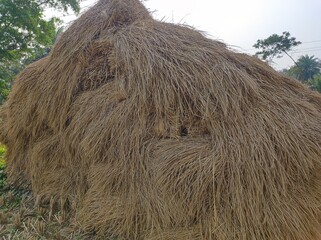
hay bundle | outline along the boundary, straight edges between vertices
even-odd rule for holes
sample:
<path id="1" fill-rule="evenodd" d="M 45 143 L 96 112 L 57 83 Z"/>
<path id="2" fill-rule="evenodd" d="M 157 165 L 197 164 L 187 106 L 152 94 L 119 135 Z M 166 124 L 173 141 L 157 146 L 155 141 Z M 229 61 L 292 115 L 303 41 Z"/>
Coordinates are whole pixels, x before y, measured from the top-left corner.
<path id="1" fill-rule="evenodd" d="M 222 43 L 208 39 L 192 28 L 154 21 L 139 0 L 102 0 L 77 20 L 62 36 L 49 56 L 31 65 L 18 76 L 9 99 L 2 111 L 3 124 L 0 138 L 8 147 L 8 171 L 12 182 L 30 181 L 34 193 L 47 198 L 53 197 L 68 200 L 76 223 L 87 231 L 93 230 L 99 235 L 107 237 L 116 236 L 127 239 L 317 239 L 321 234 L 321 97 L 294 80 L 284 77 L 257 59 L 229 51 Z"/>

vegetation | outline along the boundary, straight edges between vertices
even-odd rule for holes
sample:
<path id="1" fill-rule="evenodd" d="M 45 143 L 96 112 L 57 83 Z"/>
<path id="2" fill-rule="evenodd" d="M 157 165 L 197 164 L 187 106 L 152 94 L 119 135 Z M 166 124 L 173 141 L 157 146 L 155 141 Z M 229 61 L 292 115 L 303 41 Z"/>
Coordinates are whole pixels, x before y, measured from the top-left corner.
<path id="1" fill-rule="evenodd" d="M 321 75 L 320 73 L 316 75 L 310 80 L 310 85 L 311 85 L 313 89 L 321 93 Z"/>
<path id="2" fill-rule="evenodd" d="M 285 31 L 281 35 L 273 34 L 267 38 L 262 40 L 259 40 L 252 46 L 260 50 L 254 55 L 259 56 L 264 60 L 271 61 L 275 57 L 282 57 L 284 53 L 293 60 L 294 65 L 288 69 L 282 70 L 282 73 L 292 77 L 308 85 L 313 89 L 317 91 L 321 92 L 321 72 L 320 74 L 321 61 L 314 56 L 305 55 L 300 57 L 297 61 L 291 56 L 287 53 L 295 47 L 301 44 L 301 42 L 297 41 L 295 37 L 291 37 L 290 33 Z"/>
<path id="3" fill-rule="evenodd" d="M 50 7 L 64 11 L 71 9 L 76 13 L 80 11 L 79 0 L 1 0 L 0 5 L 0 37 L 1 35 L 0 44 L 0 104 L 4 102 L 10 89 L 14 77 L 25 65 L 46 54 L 54 42 L 57 34 L 57 30 L 61 22 L 58 18 L 52 18 L 47 21 L 44 17 L 44 11 L 46 7 Z"/>
<path id="4" fill-rule="evenodd" d="M 65 211 L 61 210 L 57 210 L 58 206 L 54 205 L 50 206 L 42 204 L 38 204 L 30 194 L 23 194 L 19 195 L 15 194 L 11 191 L 8 191 L 0 196 L 0 239 L 19 239 L 23 240 L 28 239 L 40 239 L 44 240 L 49 239 L 92 239 L 91 236 L 82 234 L 81 230 L 76 230 L 71 227 Z"/>
<path id="5" fill-rule="evenodd" d="M 6 180 L 4 169 L 5 171 L 5 160 L 4 162 L 5 147 L 2 145 L 0 145 L 0 194 L 1 194 L 4 188 L 5 184 L 5 178 Z"/>
<path id="6" fill-rule="evenodd" d="M 302 43 L 300 41 L 296 41 L 296 38 L 290 36 L 290 33 L 285 31 L 280 35 L 274 34 L 265 39 L 261 40 L 257 40 L 257 43 L 253 45 L 253 47 L 258 49 L 261 51 L 256 52 L 256 56 L 261 56 L 263 60 L 267 60 L 270 61 L 275 57 L 282 57 L 284 53 L 285 54 L 289 57 L 295 62 L 295 61 L 288 53 L 293 47 L 297 46 Z"/>
<path id="7" fill-rule="evenodd" d="M 311 89 L 321 92 L 321 63 L 319 59 L 312 56 L 304 55 L 306 56 L 302 56 L 297 60 L 297 64 L 293 66 L 288 69 L 284 69 L 283 68 L 282 73 L 286 75 L 294 78 L 308 85 Z"/>
<path id="8" fill-rule="evenodd" d="M 318 59 L 313 56 L 304 55 L 306 56 L 302 56 L 297 60 L 297 64 L 293 66 L 288 70 L 290 75 L 303 82 L 307 82 L 309 80 L 313 79 L 314 76 L 320 73 L 320 63 Z"/>

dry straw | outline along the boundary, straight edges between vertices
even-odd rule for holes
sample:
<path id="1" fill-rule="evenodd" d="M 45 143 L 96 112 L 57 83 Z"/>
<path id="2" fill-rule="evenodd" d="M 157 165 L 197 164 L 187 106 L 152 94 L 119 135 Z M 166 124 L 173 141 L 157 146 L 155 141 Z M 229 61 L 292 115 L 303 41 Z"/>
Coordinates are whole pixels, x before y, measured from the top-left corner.
<path id="1" fill-rule="evenodd" d="M 2 110 L 1 140 L 8 146 L 8 172 L 12 182 L 30 182 L 34 193 L 46 199 L 64 199 L 74 217 L 74 223 L 86 231 L 95 231 L 98 236 L 132 239 L 216 239 L 220 240 L 277 239 L 321 239 L 321 95 L 308 89 L 298 82 L 281 75 L 259 60 L 246 55 L 232 52 L 221 43 L 207 38 L 189 27 L 155 21 L 138 0 L 101 0 L 98 4 L 84 14 L 62 35 L 49 56 L 31 65 L 18 76 L 8 101 Z"/>

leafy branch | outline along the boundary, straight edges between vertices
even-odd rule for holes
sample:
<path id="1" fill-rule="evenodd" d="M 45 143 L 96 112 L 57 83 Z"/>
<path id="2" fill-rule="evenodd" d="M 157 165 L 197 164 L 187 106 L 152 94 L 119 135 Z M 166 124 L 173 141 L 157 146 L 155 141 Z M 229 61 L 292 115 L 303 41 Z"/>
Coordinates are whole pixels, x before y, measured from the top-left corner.
<path id="1" fill-rule="evenodd" d="M 260 51 L 256 52 L 255 56 L 261 56 L 263 60 L 267 60 L 270 61 L 275 57 L 279 58 L 283 56 L 283 54 L 286 54 L 296 65 L 297 63 L 296 62 L 288 53 L 292 48 L 297 46 L 301 44 L 301 42 L 300 41 L 296 41 L 296 38 L 290 36 L 290 33 L 285 31 L 280 35 L 274 34 L 265 39 L 261 40 L 257 40 L 256 44 L 253 45 L 253 47 L 260 50 Z"/>

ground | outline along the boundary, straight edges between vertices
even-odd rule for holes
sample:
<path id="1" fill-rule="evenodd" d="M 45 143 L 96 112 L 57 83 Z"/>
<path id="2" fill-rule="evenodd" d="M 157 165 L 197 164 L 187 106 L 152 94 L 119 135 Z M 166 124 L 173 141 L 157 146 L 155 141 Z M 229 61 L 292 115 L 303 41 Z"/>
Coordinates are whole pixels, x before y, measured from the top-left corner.
<path id="1" fill-rule="evenodd" d="M 60 208 L 58 203 L 54 204 L 53 203 L 41 204 L 37 200 L 28 189 L 20 189 L 16 187 L 9 186 L 6 182 L 4 154 L 5 148 L 0 145 L 0 240 L 19 239 L 23 240 L 56 239 L 69 239 L 78 240 L 93 239 L 93 236 L 82 234 L 81 231 L 74 228 L 69 224 L 68 220 L 69 218 L 66 211 Z"/>

